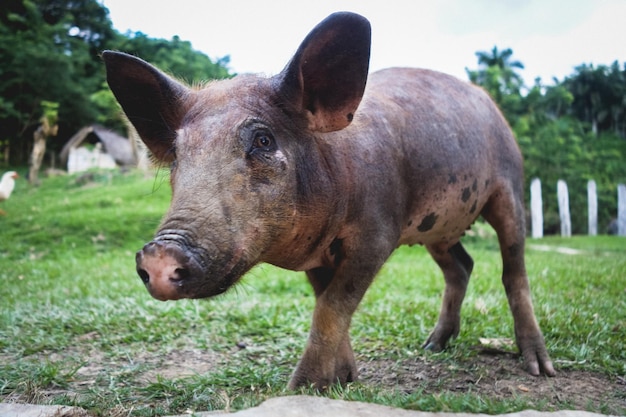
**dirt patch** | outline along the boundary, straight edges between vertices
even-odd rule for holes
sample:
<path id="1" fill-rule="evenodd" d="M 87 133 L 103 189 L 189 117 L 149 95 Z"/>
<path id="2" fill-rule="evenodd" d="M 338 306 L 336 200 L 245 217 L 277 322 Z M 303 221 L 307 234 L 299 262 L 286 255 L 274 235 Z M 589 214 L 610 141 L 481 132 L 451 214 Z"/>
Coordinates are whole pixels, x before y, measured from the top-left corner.
<path id="1" fill-rule="evenodd" d="M 140 359 L 147 365 L 149 369 L 141 374 L 137 379 L 140 383 L 148 383 L 156 381 L 159 376 L 166 379 L 176 379 L 209 373 L 224 361 L 224 356 L 211 351 L 204 351 L 197 349 L 191 350 L 181 350 L 173 351 L 164 356 L 158 357 L 148 357 Z"/>
<path id="2" fill-rule="evenodd" d="M 86 355 L 82 353 L 84 359 L 81 366 L 76 370 L 73 385 L 80 386 L 95 384 L 103 377 L 129 375 L 137 385 L 145 386 L 156 381 L 160 378 L 167 379 L 179 379 L 212 372 L 218 366 L 226 360 L 228 356 L 216 352 L 197 349 L 185 349 L 175 350 L 162 354 L 146 352 L 116 359 L 109 358 L 94 349 L 89 351 Z M 48 359 L 52 361 L 62 360 L 61 354 L 53 354 Z M 79 357 L 76 353 L 74 357 Z"/>
<path id="3" fill-rule="evenodd" d="M 360 364 L 360 381 L 365 384 L 395 388 L 406 393 L 412 393 L 420 390 L 430 395 L 444 392 L 459 393 L 469 393 L 491 399 L 524 399 L 543 408 L 554 409 L 574 409 L 600 412 L 622 415 L 626 412 L 626 379 L 618 377 L 612 379 L 602 374 L 585 371 L 561 370 L 557 368 L 557 377 L 533 377 L 525 372 L 517 356 L 509 353 L 482 353 L 460 365 L 450 366 L 436 359 L 409 359 L 401 361 L 377 361 Z"/>

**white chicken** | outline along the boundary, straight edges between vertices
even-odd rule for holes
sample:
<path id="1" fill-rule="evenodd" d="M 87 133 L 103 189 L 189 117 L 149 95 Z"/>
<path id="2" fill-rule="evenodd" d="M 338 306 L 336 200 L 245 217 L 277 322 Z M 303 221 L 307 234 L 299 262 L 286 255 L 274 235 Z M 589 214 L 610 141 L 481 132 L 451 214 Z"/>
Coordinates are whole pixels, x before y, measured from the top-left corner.
<path id="1" fill-rule="evenodd" d="M 18 178 L 18 174 L 14 171 L 9 171 L 4 173 L 0 182 L 0 201 L 7 200 L 11 195 L 15 187 L 15 179 Z M 2 210 L 0 209 L 0 215 L 7 214 Z"/>

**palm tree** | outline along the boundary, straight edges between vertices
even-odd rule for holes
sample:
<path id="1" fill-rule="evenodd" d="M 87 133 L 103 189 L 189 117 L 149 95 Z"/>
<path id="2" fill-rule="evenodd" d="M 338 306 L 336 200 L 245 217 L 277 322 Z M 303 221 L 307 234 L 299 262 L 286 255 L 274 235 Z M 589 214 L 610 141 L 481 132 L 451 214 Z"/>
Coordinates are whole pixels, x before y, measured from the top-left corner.
<path id="1" fill-rule="evenodd" d="M 503 90 L 510 92 L 514 92 L 519 91 L 523 84 L 522 78 L 516 71 L 516 69 L 524 69 L 524 64 L 517 60 L 511 60 L 514 51 L 510 48 L 499 51 L 497 46 L 494 46 L 491 51 L 480 51 L 476 52 L 479 66 L 486 68 L 496 67 L 499 71 Z"/>
<path id="2" fill-rule="evenodd" d="M 520 61 L 512 60 L 513 51 L 509 48 L 500 51 L 495 45 L 491 51 L 480 51 L 475 53 L 478 58 L 479 70 L 473 70 L 466 69 L 469 78 L 472 83 L 482 86 L 492 97 L 500 107 L 511 124 L 518 113 L 521 100 L 520 90 L 523 85 L 522 77 L 515 71 L 518 69 L 523 69 L 524 65 Z"/>
<path id="3" fill-rule="evenodd" d="M 519 61 L 509 61 L 513 53 L 512 49 L 508 48 L 500 52 L 498 50 L 497 46 L 494 46 L 490 52 L 482 51 L 476 52 L 476 55 L 478 58 L 479 65 L 492 66 L 497 66 L 503 69 L 508 68 L 506 67 L 524 69 L 524 65 Z"/>

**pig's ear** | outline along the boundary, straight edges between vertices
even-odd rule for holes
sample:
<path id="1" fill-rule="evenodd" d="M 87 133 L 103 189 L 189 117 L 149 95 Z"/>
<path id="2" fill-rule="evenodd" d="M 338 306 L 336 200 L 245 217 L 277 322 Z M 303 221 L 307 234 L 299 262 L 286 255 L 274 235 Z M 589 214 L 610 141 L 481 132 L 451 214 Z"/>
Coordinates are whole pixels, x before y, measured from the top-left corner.
<path id="1" fill-rule="evenodd" d="M 105 50 L 102 55 L 106 67 L 107 81 L 113 93 L 123 109 L 126 115 L 156 159 L 162 162 L 171 162 L 174 156 L 172 152 L 176 131 L 180 126 L 183 115 L 182 103 L 189 94 L 189 89 L 166 75 L 145 61 L 127 54 Z"/>
<path id="2" fill-rule="evenodd" d="M 339 130 L 349 125 L 360 102 L 365 88 L 369 66 L 371 38 L 371 29 L 368 20 L 354 13 L 340 12 L 331 15 L 315 27 L 304 40 L 294 56 L 286 67 L 276 78 L 282 95 L 307 117 L 310 129 L 314 131 L 327 132 Z"/>

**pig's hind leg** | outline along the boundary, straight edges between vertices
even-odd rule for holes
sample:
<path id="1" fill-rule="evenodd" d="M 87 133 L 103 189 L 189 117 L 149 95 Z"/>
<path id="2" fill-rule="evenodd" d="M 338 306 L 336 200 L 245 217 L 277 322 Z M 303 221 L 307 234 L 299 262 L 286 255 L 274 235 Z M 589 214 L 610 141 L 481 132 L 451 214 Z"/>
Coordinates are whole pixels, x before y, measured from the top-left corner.
<path id="1" fill-rule="evenodd" d="M 452 337 L 456 337 L 460 329 L 460 315 L 461 307 L 466 291 L 473 265 L 473 260 L 463 247 L 460 242 L 447 249 L 445 246 L 427 246 L 428 251 L 444 273 L 445 287 L 442 305 L 437 325 L 425 343 L 424 348 L 434 351 L 440 351 L 444 349 L 448 340 Z"/>
<path id="2" fill-rule="evenodd" d="M 485 220 L 491 224 L 497 233 L 503 262 L 502 280 L 514 320 L 514 326 L 517 345 L 523 357 L 528 372 L 533 375 L 539 375 L 542 370 L 549 377 L 556 374 L 546 348 L 544 338 L 538 324 L 534 313 L 524 257 L 525 233 L 526 235 L 524 212 L 520 189 L 516 194 L 514 184 L 503 183 L 493 194 L 481 213 Z"/>

